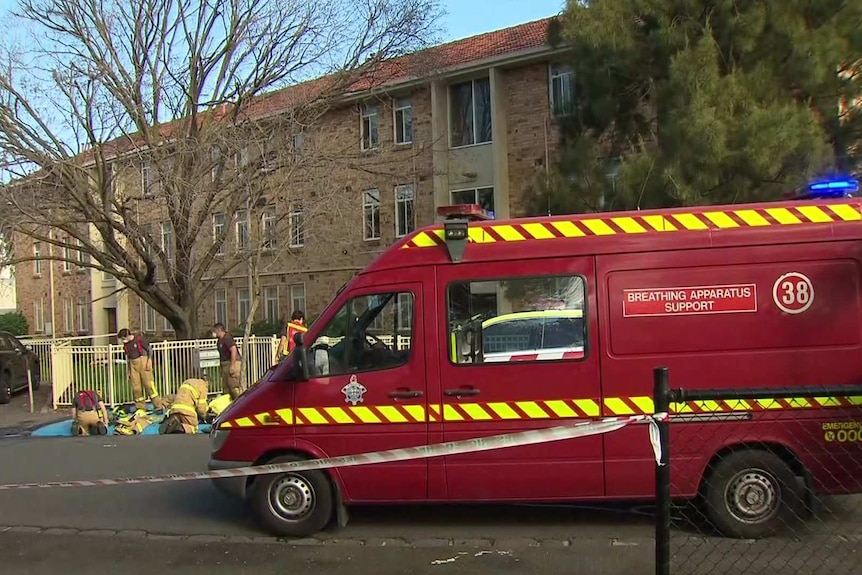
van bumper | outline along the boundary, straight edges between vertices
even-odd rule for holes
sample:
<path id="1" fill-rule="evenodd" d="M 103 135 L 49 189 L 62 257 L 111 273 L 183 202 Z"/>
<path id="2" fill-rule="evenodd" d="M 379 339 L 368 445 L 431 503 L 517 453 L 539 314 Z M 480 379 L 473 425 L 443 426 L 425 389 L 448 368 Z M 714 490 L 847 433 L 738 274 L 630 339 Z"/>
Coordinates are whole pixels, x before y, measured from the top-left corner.
<path id="1" fill-rule="evenodd" d="M 215 478 L 211 479 L 213 485 L 220 491 L 232 497 L 242 500 L 246 499 L 247 476 L 239 476 L 237 477 Z M 208 469 L 211 471 L 220 471 L 252 466 L 254 462 L 248 462 L 226 461 L 215 459 L 210 459 L 208 463 Z"/>

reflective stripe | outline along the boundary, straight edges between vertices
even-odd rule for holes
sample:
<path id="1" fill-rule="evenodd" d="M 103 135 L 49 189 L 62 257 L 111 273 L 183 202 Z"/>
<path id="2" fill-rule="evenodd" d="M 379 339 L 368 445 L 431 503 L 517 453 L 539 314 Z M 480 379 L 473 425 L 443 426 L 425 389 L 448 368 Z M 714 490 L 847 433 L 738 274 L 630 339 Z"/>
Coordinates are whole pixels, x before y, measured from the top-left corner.
<path id="1" fill-rule="evenodd" d="M 171 408 L 171 412 L 178 412 L 186 414 L 192 416 L 197 416 L 197 412 L 193 407 L 183 404 L 174 404 Z"/>

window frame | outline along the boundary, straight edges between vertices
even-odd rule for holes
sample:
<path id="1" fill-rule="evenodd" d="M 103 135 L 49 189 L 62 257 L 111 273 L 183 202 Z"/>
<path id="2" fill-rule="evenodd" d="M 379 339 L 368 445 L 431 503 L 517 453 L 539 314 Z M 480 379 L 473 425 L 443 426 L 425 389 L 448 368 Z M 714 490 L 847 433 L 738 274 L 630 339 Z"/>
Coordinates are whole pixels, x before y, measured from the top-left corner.
<path id="1" fill-rule="evenodd" d="M 64 297 L 64 331 L 67 333 L 75 333 L 76 315 L 76 305 L 73 296 Z"/>
<path id="2" fill-rule="evenodd" d="M 141 166 L 141 170 L 140 174 L 141 180 L 141 193 L 143 197 L 151 197 L 154 195 L 152 177 L 152 168 L 148 162 L 144 162 Z"/>
<path id="3" fill-rule="evenodd" d="M 227 222 L 227 214 L 224 212 L 217 212 L 212 215 L 212 224 L 213 242 L 216 242 L 220 233 L 224 235 L 220 245 L 219 245 L 215 254 L 217 256 L 222 256 L 226 254 L 227 232 L 226 234 Z M 217 219 L 221 216 L 222 222 L 218 224 Z M 221 232 L 218 231 L 218 228 L 221 228 Z"/>
<path id="4" fill-rule="evenodd" d="M 251 310 L 251 293 L 248 287 L 242 287 L 237 289 L 237 301 L 238 321 L 238 325 L 245 325 L 248 321 Z M 242 294 L 247 293 L 247 311 L 244 318 L 242 311 Z"/>
<path id="5" fill-rule="evenodd" d="M 362 217 L 363 241 L 378 241 L 382 239 L 382 226 L 381 201 L 382 197 L 379 188 L 372 188 L 362 191 Z M 377 221 L 376 228 L 377 236 L 368 237 L 368 228 L 366 218 L 366 210 L 371 207 L 372 213 L 376 205 L 366 202 L 368 195 L 376 192 L 377 196 L 376 207 Z M 373 222 L 373 214 L 372 219 Z"/>
<path id="6" fill-rule="evenodd" d="M 269 251 L 275 251 L 278 247 L 278 239 L 275 227 L 276 216 L 275 213 L 275 208 L 269 207 L 262 213 L 260 218 L 261 232 L 261 249 Z"/>
<path id="7" fill-rule="evenodd" d="M 463 204 L 456 204 L 452 196 L 457 193 L 472 191 L 474 195 L 474 203 L 480 205 L 482 204 L 478 204 L 478 194 L 480 190 L 491 190 L 493 202 L 493 210 L 491 210 L 495 215 L 496 211 L 496 201 L 497 197 L 496 192 L 496 188 L 493 186 L 482 186 L 471 188 L 449 189 L 449 200 L 451 205 L 465 205 Z"/>
<path id="8" fill-rule="evenodd" d="M 264 316 L 266 320 L 272 323 L 276 323 L 280 321 L 280 291 L 278 285 L 269 285 L 263 287 L 264 312 Z M 270 311 L 269 307 L 271 302 L 274 302 L 275 317 L 270 317 Z M 270 298 L 271 290 L 275 289 L 275 299 Z"/>
<path id="9" fill-rule="evenodd" d="M 574 77 L 574 70 L 572 66 L 558 62 L 549 62 L 548 66 L 549 84 L 549 101 L 551 116 L 553 118 L 561 118 L 570 116 L 572 112 L 568 111 L 558 112 L 554 96 L 554 84 L 555 80 L 563 81 L 567 76 L 569 79 L 571 96 L 569 106 L 573 105 L 575 100 L 574 87 L 573 83 Z M 567 69 L 568 71 L 564 73 L 555 73 L 554 67 Z"/>
<path id="10" fill-rule="evenodd" d="M 221 323 L 226 326 L 228 325 L 229 315 L 228 297 L 227 288 L 214 288 L 213 292 L 214 308 L 213 307 L 214 315 L 214 323 Z M 224 304 L 224 318 L 219 318 L 219 305 Z M 219 293 L 223 294 L 224 299 L 219 301 Z"/>
<path id="11" fill-rule="evenodd" d="M 291 284 L 288 287 L 289 296 L 292 308 L 291 313 L 294 311 L 300 310 L 307 314 L 306 305 L 307 307 L 307 292 L 305 283 Z M 302 288 L 302 306 L 297 306 L 295 302 L 299 299 L 295 295 L 295 289 L 300 287 Z"/>
<path id="12" fill-rule="evenodd" d="M 42 247 L 42 242 L 35 242 L 32 244 L 33 264 L 33 275 L 37 277 L 41 277 L 43 270 Z"/>
<path id="13" fill-rule="evenodd" d="M 79 295 L 76 302 L 76 325 L 78 333 L 88 333 L 90 326 L 90 307 L 88 298 Z"/>
<path id="14" fill-rule="evenodd" d="M 45 323 L 44 306 L 44 297 L 42 296 L 34 300 L 34 331 L 37 333 L 45 333 L 46 329 Z M 52 331 L 56 331 L 56 326 L 52 326 Z"/>
<path id="15" fill-rule="evenodd" d="M 250 249 L 251 240 L 250 233 L 249 215 L 247 210 L 241 209 L 236 211 L 234 225 L 236 253 L 243 253 Z M 245 229 L 243 234 L 240 233 L 241 228 Z"/>
<path id="16" fill-rule="evenodd" d="M 410 342 L 409 353 L 404 361 L 400 363 L 371 369 L 358 370 L 348 370 L 343 373 L 329 373 L 325 375 L 312 375 L 312 378 L 321 378 L 340 377 L 348 375 L 375 373 L 403 368 L 411 364 L 415 357 L 415 345 L 417 331 L 415 327 L 415 318 L 416 310 L 420 308 L 417 302 L 417 291 L 408 287 L 399 287 L 393 286 L 393 289 L 381 288 L 358 291 L 345 300 L 319 332 L 318 338 L 309 344 L 309 353 L 312 358 L 314 346 L 320 337 L 328 337 L 327 330 L 345 308 L 349 309 L 352 317 L 353 313 L 352 308 L 354 300 L 389 294 L 395 295 L 381 310 L 382 313 L 388 306 L 394 306 L 397 311 L 401 294 L 409 294 L 412 304 L 412 324 L 407 336 Z M 384 314 L 380 313 L 375 318 L 366 328 L 366 334 Z M 394 335 L 393 346 L 397 350 L 398 335 L 397 331 L 391 335 Z M 348 326 L 352 323 L 349 316 Z"/>
<path id="17" fill-rule="evenodd" d="M 289 244 L 289 248 L 301 248 L 305 246 L 304 211 L 301 205 L 297 205 L 291 206 L 288 214 Z"/>
<path id="18" fill-rule="evenodd" d="M 380 121 L 379 106 L 376 104 L 366 104 L 364 103 L 360 105 L 360 135 L 361 151 L 365 152 L 375 150 L 380 146 Z M 366 120 L 368 120 L 369 127 L 368 129 L 371 133 L 371 127 L 372 117 L 376 123 L 376 141 L 371 142 L 371 134 L 368 138 L 369 145 L 366 147 Z M 373 107 L 373 113 L 368 112 Z"/>
<path id="19" fill-rule="evenodd" d="M 414 183 L 396 185 L 394 189 L 395 203 L 395 237 L 400 238 L 404 237 L 415 231 L 417 228 L 416 205 L 416 187 Z M 409 229 L 405 228 L 405 233 L 400 233 L 400 225 L 402 222 L 401 205 L 407 203 L 406 201 L 399 199 L 399 192 L 409 188 L 412 195 L 409 201 L 411 205 L 412 221 Z"/>
<path id="20" fill-rule="evenodd" d="M 173 226 L 171 221 L 160 222 L 160 246 L 168 262 L 173 262 L 175 257 L 175 242 Z M 166 235 L 169 241 L 165 241 Z"/>
<path id="21" fill-rule="evenodd" d="M 493 131 L 494 99 L 491 90 L 490 75 L 457 81 L 447 85 L 447 116 L 448 138 L 447 142 L 449 149 L 460 149 L 477 146 L 493 144 Z M 472 143 L 453 145 L 453 127 L 452 116 L 454 107 L 453 104 L 452 89 L 457 86 L 463 85 L 469 83 L 471 87 L 472 133 Z M 476 99 L 476 83 L 487 79 L 489 87 L 489 102 L 491 129 L 490 140 L 478 142 L 477 137 L 476 128 L 477 124 Z"/>
<path id="22" fill-rule="evenodd" d="M 154 308 L 153 308 L 145 301 L 141 299 L 140 304 L 141 321 L 142 331 L 149 334 L 156 333 L 157 329 L 157 314 Z M 152 318 L 152 324 L 149 323 Z"/>
<path id="23" fill-rule="evenodd" d="M 445 320 L 447 360 L 450 365 L 457 368 L 466 367 L 480 368 L 490 366 L 523 365 L 540 365 L 560 363 L 583 363 L 590 360 L 592 351 L 591 338 L 592 333 L 590 327 L 591 316 L 589 310 L 590 306 L 589 285 L 587 277 L 582 273 L 554 274 L 538 274 L 502 276 L 494 276 L 483 278 L 468 277 L 450 281 L 445 285 L 446 316 Z M 584 347 L 583 358 L 567 358 L 524 361 L 498 361 L 478 364 L 470 363 L 459 363 L 452 361 L 453 351 L 452 347 L 450 310 L 451 306 L 451 289 L 453 285 L 467 283 L 483 283 L 496 282 L 499 287 L 500 282 L 515 280 L 545 279 L 550 280 L 561 278 L 578 278 L 583 284 L 584 303 L 582 314 L 582 319 L 584 327 Z M 575 311 L 573 310 L 560 310 L 564 311 Z"/>
<path id="24" fill-rule="evenodd" d="M 393 141 L 396 146 L 403 146 L 412 145 L 414 141 L 413 108 L 411 96 L 399 97 L 393 98 Z M 404 119 L 405 110 L 409 110 L 410 124 L 410 138 L 399 142 L 398 136 L 400 126 L 402 136 L 406 133 Z M 401 118 L 399 122 L 399 111 L 401 114 Z"/>
<path id="25" fill-rule="evenodd" d="M 74 265 L 73 261 L 76 259 L 73 254 L 74 248 L 70 242 L 71 238 L 70 236 L 64 243 L 63 252 L 63 273 L 70 273 L 74 270 Z"/>

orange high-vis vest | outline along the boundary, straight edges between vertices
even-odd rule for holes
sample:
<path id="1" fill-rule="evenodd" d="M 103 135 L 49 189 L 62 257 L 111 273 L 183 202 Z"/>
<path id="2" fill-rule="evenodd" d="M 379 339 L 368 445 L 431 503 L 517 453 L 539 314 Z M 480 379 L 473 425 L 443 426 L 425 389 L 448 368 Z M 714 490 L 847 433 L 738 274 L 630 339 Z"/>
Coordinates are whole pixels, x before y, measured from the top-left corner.
<path id="1" fill-rule="evenodd" d="M 294 335 L 297 333 L 307 333 L 307 327 L 293 322 L 288 322 L 287 327 L 287 342 L 284 344 L 283 355 L 288 355 L 295 347 Z"/>

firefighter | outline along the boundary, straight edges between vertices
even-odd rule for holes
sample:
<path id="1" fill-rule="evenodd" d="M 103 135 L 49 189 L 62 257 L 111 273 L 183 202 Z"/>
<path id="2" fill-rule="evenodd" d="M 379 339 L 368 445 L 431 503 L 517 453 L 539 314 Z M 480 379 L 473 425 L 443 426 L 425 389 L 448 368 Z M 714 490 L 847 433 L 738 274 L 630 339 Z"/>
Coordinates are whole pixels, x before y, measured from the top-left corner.
<path id="1" fill-rule="evenodd" d="M 129 379 L 133 388 L 136 408 L 138 412 L 145 412 L 147 398 L 152 401 L 155 411 L 163 411 L 163 403 L 153 383 L 153 369 L 151 348 L 140 333 L 131 334 L 130 330 L 124 328 L 119 331 L 118 338 L 123 345 L 126 354 Z"/>
<path id="2" fill-rule="evenodd" d="M 108 435 L 108 411 L 98 392 L 94 390 L 79 391 L 74 398 L 72 412 L 73 421 L 72 426 L 72 434 L 81 436 L 98 435 Z"/>
<path id="3" fill-rule="evenodd" d="M 282 333 L 281 339 L 276 359 L 277 364 L 282 358 L 287 356 L 294 349 L 295 345 L 294 337 L 296 333 L 307 333 L 307 328 L 304 323 L 304 313 L 300 310 L 295 310 L 291 316 L 291 321 L 287 323 Z"/>
<path id="4" fill-rule="evenodd" d="M 220 323 L 216 323 L 213 327 L 213 335 L 217 340 L 217 348 L 219 353 L 223 393 L 229 394 L 234 401 L 241 393 L 241 360 L 239 351 L 232 336 L 226 330 L 224 325 Z"/>
<path id="5" fill-rule="evenodd" d="M 199 422 L 206 417 L 208 410 L 208 376 L 200 371 L 191 378 L 184 381 L 175 396 L 167 416 L 160 426 L 159 434 L 197 434 Z"/>

